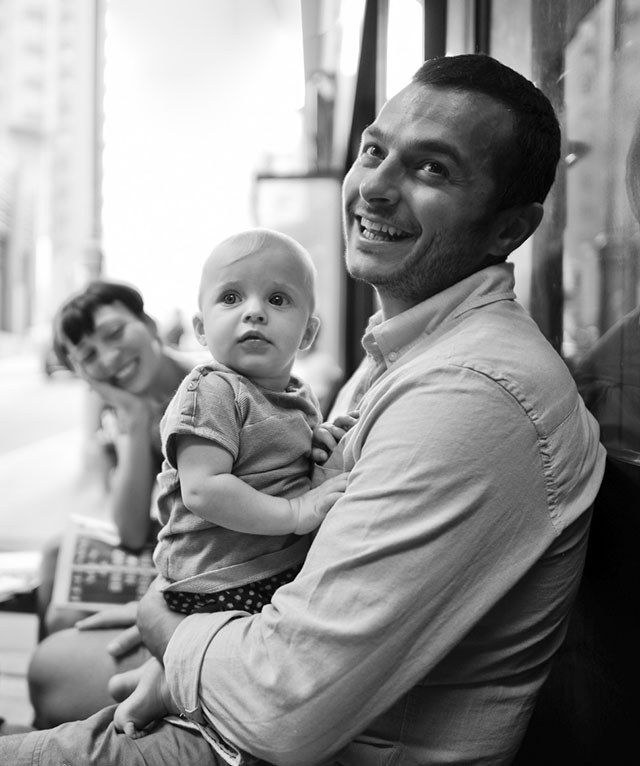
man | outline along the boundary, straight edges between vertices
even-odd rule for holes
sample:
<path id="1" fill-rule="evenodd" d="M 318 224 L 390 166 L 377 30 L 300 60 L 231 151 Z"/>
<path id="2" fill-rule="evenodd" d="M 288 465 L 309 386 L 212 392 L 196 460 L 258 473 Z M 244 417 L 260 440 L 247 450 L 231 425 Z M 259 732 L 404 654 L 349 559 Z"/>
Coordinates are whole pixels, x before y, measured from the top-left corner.
<path id="1" fill-rule="evenodd" d="M 559 157 L 559 128 L 549 101 L 525 79 L 487 56 L 471 55 L 426 61 L 411 83 L 388 102 L 363 136 L 360 152 L 343 185 L 347 269 L 376 288 L 381 309 L 363 338 L 367 358 L 340 395 L 335 413 L 359 410 L 359 418 L 330 459 L 351 472 L 348 489 L 323 521 L 299 577 L 276 593 L 271 604 L 258 616 L 237 612 L 181 618 L 166 611 L 152 591 L 139 607 L 139 626 L 147 646 L 164 660 L 169 688 L 177 709 L 202 728 L 212 748 L 196 733 L 166 723 L 135 742 L 114 733 L 109 709 L 86 721 L 18 739 L 0 739 L 0 754 L 12 755 L 11 764 L 32 763 L 33 752 L 47 753 L 36 763 L 94 764 L 215 764 L 256 758 L 278 764 L 509 764 L 517 750 L 537 694 L 565 632 L 566 620 L 582 569 L 592 503 L 602 476 L 604 457 L 596 425 L 578 395 L 568 370 L 515 300 L 512 267 L 503 261 L 536 230 Z"/>

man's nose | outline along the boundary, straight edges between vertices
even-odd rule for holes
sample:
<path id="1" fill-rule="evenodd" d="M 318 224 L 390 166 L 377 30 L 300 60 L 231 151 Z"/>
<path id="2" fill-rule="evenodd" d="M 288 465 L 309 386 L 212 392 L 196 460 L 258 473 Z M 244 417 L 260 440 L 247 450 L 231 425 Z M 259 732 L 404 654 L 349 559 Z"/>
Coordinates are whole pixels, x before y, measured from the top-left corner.
<path id="1" fill-rule="evenodd" d="M 359 188 L 359 192 L 362 200 L 370 204 L 394 204 L 399 199 L 399 182 L 400 178 L 398 169 L 394 163 L 390 158 L 387 158 L 374 168 L 370 168 L 366 170 L 366 174 L 361 181 Z"/>

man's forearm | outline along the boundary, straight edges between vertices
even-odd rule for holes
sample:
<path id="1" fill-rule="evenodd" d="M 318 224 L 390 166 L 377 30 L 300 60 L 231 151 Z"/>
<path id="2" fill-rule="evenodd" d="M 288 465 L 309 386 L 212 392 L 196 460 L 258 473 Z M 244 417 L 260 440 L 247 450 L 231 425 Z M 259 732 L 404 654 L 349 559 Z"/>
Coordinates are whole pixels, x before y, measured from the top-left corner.
<path id="1" fill-rule="evenodd" d="M 140 602 L 138 608 L 137 624 L 144 644 L 157 659 L 162 660 L 166 648 L 177 626 L 181 623 L 185 616 L 170 610 L 161 594 L 153 583 Z"/>

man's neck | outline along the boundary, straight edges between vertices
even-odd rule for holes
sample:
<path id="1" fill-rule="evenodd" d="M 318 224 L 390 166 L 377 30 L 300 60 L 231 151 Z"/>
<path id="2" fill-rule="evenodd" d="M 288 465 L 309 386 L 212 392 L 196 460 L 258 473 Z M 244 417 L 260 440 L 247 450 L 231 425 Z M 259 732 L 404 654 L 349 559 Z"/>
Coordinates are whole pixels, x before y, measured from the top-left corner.
<path id="1" fill-rule="evenodd" d="M 394 296 L 386 295 L 382 295 L 378 292 L 379 303 L 383 319 L 385 321 L 405 312 L 417 304 L 418 302 L 398 298 Z"/>

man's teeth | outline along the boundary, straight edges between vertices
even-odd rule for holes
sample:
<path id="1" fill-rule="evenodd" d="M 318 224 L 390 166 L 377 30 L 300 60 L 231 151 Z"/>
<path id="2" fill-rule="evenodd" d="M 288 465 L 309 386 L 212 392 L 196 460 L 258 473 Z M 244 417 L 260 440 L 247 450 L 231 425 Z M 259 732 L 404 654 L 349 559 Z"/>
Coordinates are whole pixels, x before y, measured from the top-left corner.
<path id="1" fill-rule="evenodd" d="M 372 239 L 399 238 L 407 236 L 403 231 L 392 226 L 372 221 L 363 217 L 361 220 L 361 226 L 363 230 L 363 236 Z"/>

